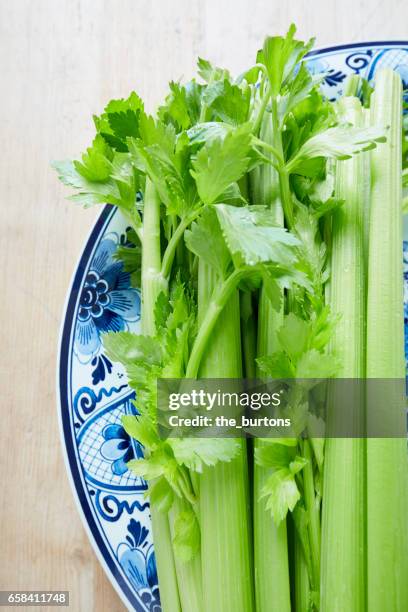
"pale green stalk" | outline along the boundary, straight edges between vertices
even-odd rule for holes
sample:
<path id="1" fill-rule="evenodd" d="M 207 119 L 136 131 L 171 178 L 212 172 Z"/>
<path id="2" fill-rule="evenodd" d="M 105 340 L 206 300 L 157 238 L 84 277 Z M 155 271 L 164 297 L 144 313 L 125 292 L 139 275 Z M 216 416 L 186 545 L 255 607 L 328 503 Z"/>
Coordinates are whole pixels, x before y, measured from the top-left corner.
<path id="1" fill-rule="evenodd" d="M 295 576 L 295 608 L 296 612 L 310 612 L 310 592 L 309 573 L 303 550 L 299 538 L 295 533 L 294 549 L 295 548 L 294 554 Z"/>
<path id="2" fill-rule="evenodd" d="M 246 379 L 254 379 L 256 375 L 256 345 L 257 339 L 255 315 L 253 305 L 252 293 L 248 291 L 241 291 L 240 296 L 241 337 L 242 343 L 243 374 Z M 248 191 L 249 185 L 248 176 L 244 175 L 239 181 L 239 185 L 242 196 L 248 201 L 249 195 Z"/>
<path id="3" fill-rule="evenodd" d="M 321 612 L 362 612 L 366 607 L 365 578 L 365 440 L 328 437 L 326 441 L 325 454 L 322 529 Z M 345 203 L 334 213 L 332 225 L 330 303 L 332 314 L 341 316 L 332 336 L 330 350 L 339 355 L 342 364 L 338 378 L 363 378 L 365 374 L 365 285 L 364 224 L 365 185 L 364 178 L 365 165 L 364 153 L 347 160 L 337 162 L 335 190 L 336 197 L 343 199 Z M 356 97 L 342 98 L 339 104 L 339 111 L 345 121 L 357 127 L 364 125 L 364 118 L 360 102 Z M 329 391 L 329 410 L 327 428 L 336 436 L 336 423 L 345 418 L 347 408 L 341 400 Z M 362 405 L 365 397 L 361 395 L 357 399 Z"/>
<path id="4" fill-rule="evenodd" d="M 254 548 L 256 610 L 259 612 L 290 612 L 290 594 L 286 521 L 282 521 L 280 525 L 276 526 L 272 518 L 270 511 L 266 509 L 265 503 L 261 498 L 261 493 L 266 480 L 270 474 L 270 470 L 255 463 L 254 470 Z M 280 199 L 279 178 L 276 171 L 272 166 L 264 165 L 259 170 L 258 174 L 253 177 L 252 190 L 253 203 L 266 205 L 270 207 L 271 214 L 277 225 L 283 225 L 283 215 Z M 283 309 L 279 312 L 274 310 L 265 292 L 261 289 L 258 316 L 258 342 L 257 351 L 258 357 L 264 356 L 276 351 L 277 340 L 275 334 L 283 322 Z M 266 112 L 262 123 L 261 138 L 266 142 L 274 144 L 274 133 L 271 114 Z M 255 448 L 260 448 L 264 442 L 260 439 L 255 439 Z"/>
<path id="5" fill-rule="evenodd" d="M 376 73 L 375 91 L 371 99 L 372 124 L 390 126 L 387 135 L 387 142 L 378 146 L 372 153 L 372 192 L 370 218 L 367 319 L 367 377 L 372 378 L 405 379 L 404 348 L 402 244 L 401 142 L 402 92 L 400 77 L 388 68 Z M 368 561 L 367 567 L 368 583 L 368 612 L 400 612 L 408 610 L 408 473 L 406 432 L 406 419 L 399 403 L 388 405 L 381 415 L 385 426 L 389 424 L 400 426 L 401 438 L 375 438 L 367 440 L 367 507 Z M 370 417 L 370 402 L 367 406 L 368 420 Z"/>
<path id="6" fill-rule="evenodd" d="M 148 335 L 154 335 L 155 331 L 154 310 L 157 297 L 161 291 L 167 292 L 168 285 L 166 277 L 162 275 L 161 269 L 162 265 L 161 261 L 160 232 L 160 201 L 154 186 L 147 177 L 144 197 L 143 216 L 142 243 L 142 268 L 141 272 L 142 290 L 142 333 Z"/>
<path id="7" fill-rule="evenodd" d="M 346 79 L 344 83 L 343 92 L 343 97 L 349 96 L 353 97 L 357 96 L 360 85 L 361 80 L 359 75 L 355 74 L 350 74 Z"/>
<path id="8" fill-rule="evenodd" d="M 320 515 L 320 509 L 317 505 L 315 491 L 313 468 L 313 456 L 310 442 L 307 438 L 301 446 L 304 458 L 307 462 L 302 473 L 303 477 L 304 495 L 305 505 L 308 516 L 308 528 L 311 556 L 311 565 L 312 575 L 310 576 L 312 589 L 318 591 L 320 576 L 320 550 L 321 538 Z"/>
<path id="9" fill-rule="evenodd" d="M 180 601 L 183 612 L 205 612 L 203 605 L 202 579 L 201 554 L 199 550 L 191 561 L 182 562 L 175 554 L 175 563 Z M 170 531 L 174 538 L 174 523 L 179 513 L 190 509 L 190 504 L 184 500 L 176 497 L 172 507 L 169 512 Z"/>
<path id="10" fill-rule="evenodd" d="M 241 337 L 242 335 L 242 351 L 243 357 L 244 375 L 246 379 L 254 379 L 256 374 L 255 362 L 256 356 L 256 326 L 252 304 L 252 295 L 248 292 L 241 292 L 240 295 Z"/>
<path id="11" fill-rule="evenodd" d="M 160 227 L 160 201 L 152 183 L 146 177 L 146 187 L 144 197 L 143 222 L 142 279 L 142 305 L 141 322 L 142 334 L 149 335 L 155 335 L 154 308 L 157 297 L 161 290 L 166 290 L 167 286 L 161 274 Z M 163 612 L 181 612 L 176 572 L 169 522 L 167 514 L 159 512 L 153 504 L 150 506 L 156 563 L 158 574 L 161 603 Z"/>
<path id="12" fill-rule="evenodd" d="M 223 612 L 251 612 L 253 608 L 253 597 L 251 561 L 249 495 L 246 449 L 245 440 L 240 440 L 240 451 L 237 457 L 230 462 L 219 462 L 213 467 L 205 467 L 200 478 L 200 509 L 204 610 L 209 612 L 219 610 Z M 238 378 L 242 376 L 240 333 L 240 321 L 238 292 L 234 291 L 225 306 L 219 314 L 211 335 L 211 341 L 207 346 L 200 364 L 199 376 L 205 378 Z M 199 265 L 199 324 L 206 316 L 212 292 L 220 280 L 209 266 L 200 260 Z"/>

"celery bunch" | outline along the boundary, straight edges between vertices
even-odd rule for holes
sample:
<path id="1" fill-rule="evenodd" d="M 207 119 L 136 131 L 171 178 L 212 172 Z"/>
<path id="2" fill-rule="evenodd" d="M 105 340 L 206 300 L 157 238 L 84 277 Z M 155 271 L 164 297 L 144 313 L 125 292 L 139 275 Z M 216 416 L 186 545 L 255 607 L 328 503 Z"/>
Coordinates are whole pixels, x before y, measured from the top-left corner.
<path id="1" fill-rule="evenodd" d="M 166 612 L 280 612 L 321 610 L 325 612 L 399 612 L 408 608 L 408 499 L 406 443 L 401 439 L 324 439 L 335 423 L 340 408 L 333 399 L 326 424 L 314 409 L 312 388 L 294 390 L 290 403 L 291 437 L 248 440 L 229 438 L 160 438 L 157 426 L 157 378 L 277 378 L 292 379 L 365 378 L 400 378 L 404 376 L 402 308 L 401 233 L 401 85 L 398 77 L 390 71 L 379 73 L 369 112 L 350 94 L 336 105 L 322 96 L 318 80 L 310 75 L 303 60 L 313 44 L 296 40 L 293 25 L 285 37 L 267 37 L 252 66 L 238 78 L 200 58 L 197 78 L 185 84 L 171 82 L 167 98 L 154 116 L 148 115 L 138 94 L 110 102 L 100 117 L 95 117 L 96 136 L 80 160 L 55 163 L 60 179 L 76 191 L 70 198 L 87 206 L 108 202 L 118 207 L 128 223 L 128 241 L 116 254 L 143 295 L 141 335 L 114 330 L 103 338 L 106 355 L 125 366 L 130 386 L 136 391 L 137 416 L 123 416 L 124 427 L 145 449 L 144 458 L 131 461 L 128 468 L 148 482 L 162 608 Z M 359 82 L 355 79 L 347 85 L 347 94 L 358 93 Z M 388 416 L 394 424 L 400 413 Z"/>

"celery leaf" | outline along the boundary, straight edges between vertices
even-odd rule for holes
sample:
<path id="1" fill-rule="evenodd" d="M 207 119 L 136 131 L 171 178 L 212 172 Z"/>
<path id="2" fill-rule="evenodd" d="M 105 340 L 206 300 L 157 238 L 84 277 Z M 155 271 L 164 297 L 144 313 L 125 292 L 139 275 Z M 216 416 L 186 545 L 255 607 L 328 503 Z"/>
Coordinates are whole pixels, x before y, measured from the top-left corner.
<path id="1" fill-rule="evenodd" d="M 195 180 L 200 198 L 206 204 L 212 204 L 217 201 L 220 195 L 233 183 L 239 180 L 247 170 L 249 162 L 249 153 L 251 144 L 250 125 L 244 124 L 232 132 L 228 133 L 223 140 L 217 139 L 203 146 L 197 154 L 196 158 L 193 162 L 193 169 L 191 173 Z"/>
<path id="2" fill-rule="evenodd" d="M 261 498 L 267 498 L 266 507 L 271 513 L 275 524 L 278 525 L 285 519 L 288 512 L 293 510 L 300 498 L 300 493 L 295 480 L 294 474 L 287 468 L 281 468 L 271 474 L 267 479 L 262 489 L 261 494 Z"/>
<path id="3" fill-rule="evenodd" d="M 225 462 L 229 462 L 238 454 L 240 447 L 238 440 L 230 438 L 200 438 L 169 438 L 168 442 L 172 448 L 176 459 L 179 463 L 184 465 L 193 471 L 202 473 L 204 466 L 213 466 L 220 461 Z"/>
<path id="4" fill-rule="evenodd" d="M 302 163 L 311 159 L 322 157 L 338 159 L 342 160 L 351 158 L 355 154 L 375 148 L 378 144 L 386 141 L 386 130 L 382 128 L 370 127 L 358 128 L 346 125 L 332 127 L 309 138 L 300 148 L 296 155 L 289 160 L 287 166 L 288 172 L 295 173 L 301 169 Z"/>
<path id="5" fill-rule="evenodd" d="M 192 508 L 179 513 L 176 518 L 174 524 L 174 529 L 173 544 L 175 553 L 182 562 L 188 562 L 195 556 L 199 549 L 200 545 L 200 530 L 196 515 Z"/>
<path id="6" fill-rule="evenodd" d="M 225 277 L 231 262 L 231 257 L 222 235 L 220 226 L 215 211 L 211 208 L 207 207 L 200 216 L 199 220 L 193 223 L 190 230 L 185 231 L 185 242 L 190 251 L 191 251 L 216 270 L 221 277 Z"/>
<path id="7" fill-rule="evenodd" d="M 170 486 L 165 478 L 161 477 L 149 487 L 149 498 L 150 502 L 159 512 L 166 513 L 169 511 L 173 504 L 174 500 L 174 491 Z"/>
<path id="8" fill-rule="evenodd" d="M 281 263 L 285 265 L 292 265 L 296 259 L 294 249 L 299 243 L 296 237 L 281 227 L 273 226 L 270 221 L 270 216 L 264 207 L 237 207 L 221 204 L 215 206 L 225 240 L 233 258 L 234 264 L 238 267 L 244 264 L 251 266 L 261 263 L 270 262 Z"/>

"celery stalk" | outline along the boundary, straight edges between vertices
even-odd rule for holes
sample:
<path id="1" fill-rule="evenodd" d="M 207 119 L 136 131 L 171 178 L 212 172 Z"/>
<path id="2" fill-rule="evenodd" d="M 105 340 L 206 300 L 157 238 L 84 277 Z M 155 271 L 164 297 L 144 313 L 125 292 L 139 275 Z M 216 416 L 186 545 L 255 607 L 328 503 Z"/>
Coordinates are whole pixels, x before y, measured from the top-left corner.
<path id="1" fill-rule="evenodd" d="M 300 541 L 298 537 L 295 537 L 294 545 L 295 549 L 294 560 L 295 572 L 295 576 L 294 580 L 295 584 L 295 606 L 296 612 L 308 612 L 310 609 L 310 593 L 309 572 Z"/>
<path id="2" fill-rule="evenodd" d="M 241 292 L 240 295 L 241 337 L 242 335 L 242 349 L 244 373 L 246 379 L 255 379 L 256 341 L 256 325 L 252 302 L 252 295 L 248 292 Z"/>
<path id="3" fill-rule="evenodd" d="M 254 515 L 255 581 L 256 609 L 260 612 L 290 612 L 290 594 L 286 520 L 277 527 L 273 521 L 271 515 L 260 498 L 262 489 L 269 474 L 269 470 L 254 463 Z M 277 225 L 283 225 L 283 215 L 280 199 L 279 178 L 277 172 L 272 166 L 265 165 L 260 168 L 253 184 L 253 204 L 259 204 L 268 205 Z M 276 333 L 283 321 L 283 308 L 280 313 L 274 310 L 265 292 L 261 288 L 258 318 L 258 340 L 257 353 L 259 357 L 272 353 L 276 348 Z M 271 114 L 266 112 L 262 122 L 261 137 L 266 143 L 274 144 L 274 133 Z M 263 443 L 261 439 L 255 439 L 255 447 L 259 448 Z"/>
<path id="4" fill-rule="evenodd" d="M 399 76 L 388 68 L 377 72 L 371 110 L 372 124 L 390 126 L 387 136 L 387 142 L 378 146 L 372 153 L 371 163 L 372 177 L 372 192 L 370 218 L 368 283 L 367 350 L 367 377 L 372 378 L 386 378 L 401 379 L 405 378 L 403 314 L 402 229 L 401 150 L 402 88 Z M 367 495 L 368 563 L 367 567 L 368 585 L 368 612 L 400 612 L 408 609 L 408 472 L 406 438 L 367 439 Z M 391 405 L 384 418 L 400 421 L 401 433 L 405 432 L 406 425 L 403 411 L 393 410 Z"/>
<path id="5" fill-rule="evenodd" d="M 154 309 L 157 297 L 161 291 L 167 292 L 167 279 L 162 275 L 161 268 L 160 227 L 160 201 L 155 188 L 149 179 L 146 178 L 146 185 L 144 197 L 143 219 L 142 242 L 143 249 L 141 277 L 142 285 L 142 317 L 141 321 L 142 333 L 148 335 L 155 335 Z"/>
<path id="6" fill-rule="evenodd" d="M 181 608 L 184 611 L 204 612 L 203 604 L 202 581 L 201 554 L 198 552 L 192 560 L 184 562 L 179 559 L 175 555 L 175 564 L 178 581 L 178 585 Z M 170 532 L 174 536 L 173 530 L 174 522 L 179 513 L 189 508 L 189 503 L 176 497 L 172 507 L 169 512 Z"/>
<path id="7" fill-rule="evenodd" d="M 172 543 L 168 515 L 159 511 L 158 512 L 152 504 L 150 508 L 154 543 L 154 550 L 158 576 L 161 605 L 163 612 L 181 612 L 181 608 L 179 596 L 178 587 Z"/>
<path id="8" fill-rule="evenodd" d="M 360 439 L 341 439 L 333 437 L 326 440 L 323 504 L 322 535 L 321 612 L 360 612 L 365 609 L 365 538 L 364 521 L 365 499 L 365 441 Z M 363 378 L 365 370 L 365 327 L 364 212 L 365 192 L 364 175 L 365 165 L 364 154 L 337 163 L 335 192 L 337 197 L 345 200 L 344 205 L 335 212 L 332 225 L 330 304 L 333 314 L 342 315 L 333 334 L 330 349 L 340 355 L 342 366 L 338 376 L 342 378 Z M 345 121 L 357 127 L 365 124 L 360 101 L 352 96 L 340 100 L 339 109 Z M 345 408 L 329 395 L 332 411 L 339 411 Z M 328 428 L 332 427 L 338 412 L 328 414 Z"/>
<path id="9" fill-rule="evenodd" d="M 361 79 L 359 75 L 355 74 L 350 74 L 347 78 L 344 83 L 343 92 L 343 96 L 348 97 L 348 96 L 353 97 L 358 95 L 358 91 L 360 86 Z"/>
<path id="10" fill-rule="evenodd" d="M 303 457 L 308 461 L 303 471 L 303 480 L 305 504 L 308 516 L 308 527 L 311 556 L 311 584 L 314 590 L 318 590 L 320 574 L 320 553 L 321 545 L 320 508 L 317 506 L 315 492 L 315 488 L 313 468 L 313 459 L 311 445 L 309 440 L 305 440 L 301 446 Z"/>
<path id="11" fill-rule="evenodd" d="M 166 283 L 161 273 L 160 228 L 160 201 L 152 183 L 146 177 L 146 187 L 144 197 L 143 232 L 142 236 L 143 242 L 142 273 L 142 311 L 141 322 L 142 334 L 149 335 L 155 335 L 154 308 L 157 297 L 161 290 L 166 290 Z M 181 611 L 173 550 L 168 516 L 157 511 L 153 504 L 150 508 L 154 541 L 156 564 L 158 573 L 161 604 L 164 612 L 176 612 Z"/>
<path id="12" fill-rule="evenodd" d="M 251 523 L 249 509 L 248 480 L 246 450 L 246 443 L 242 439 L 240 454 L 230 462 L 219 462 L 213 467 L 205 467 L 200 478 L 200 511 L 204 609 L 210 611 L 222 608 L 223 612 L 252 612 L 253 602 L 250 539 Z M 220 314 L 211 336 L 211 341 L 204 353 L 199 372 L 200 377 L 211 378 L 239 378 L 241 373 L 240 317 L 238 292 L 235 291 Z M 219 280 L 209 266 L 199 261 L 199 320 L 203 320 L 213 290 Z"/>

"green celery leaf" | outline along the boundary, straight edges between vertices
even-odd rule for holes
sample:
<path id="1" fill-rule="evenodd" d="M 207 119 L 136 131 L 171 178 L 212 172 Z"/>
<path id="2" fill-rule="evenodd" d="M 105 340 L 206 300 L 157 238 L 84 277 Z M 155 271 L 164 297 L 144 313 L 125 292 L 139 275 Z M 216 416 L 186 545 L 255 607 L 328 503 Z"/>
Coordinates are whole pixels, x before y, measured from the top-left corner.
<path id="1" fill-rule="evenodd" d="M 377 143 L 385 142 L 386 138 L 386 131 L 384 128 L 370 127 L 357 128 L 352 126 L 344 125 L 332 127 L 309 138 L 301 147 L 295 156 L 288 162 L 287 167 L 288 171 L 292 173 L 296 172 L 299 166 L 306 160 L 321 157 L 339 159 L 347 159 L 358 153 L 372 149 L 376 147 Z"/>
<path id="2" fill-rule="evenodd" d="M 131 247 L 129 246 L 119 246 L 116 251 L 114 255 L 114 259 L 118 260 L 123 262 L 123 270 L 126 272 L 132 273 L 140 269 L 141 263 L 141 248 L 138 246 Z"/>
<path id="3" fill-rule="evenodd" d="M 159 512 L 166 513 L 169 511 L 173 504 L 174 500 L 174 491 L 170 486 L 165 478 L 161 477 L 149 487 L 149 500 L 151 505 L 156 508 Z"/>
<path id="4" fill-rule="evenodd" d="M 283 350 L 264 357 L 258 358 L 256 360 L 259 367 L 269 378 L 280 378 L 285 379 L 290 378 L 294 378 L 295 374 L 295 369 L 287 354 Z"/>
<path id="5" fill-rule="evenodd" d="M 309 461 L 300 456 L 296 456 L 290 463 L 289 466 L 290 472 L 294 475 L 301 471 Z"/>
<path id="6" fill-rule="evenodd" d="M 244 124 L 248 119 L 250 99 L 250 88 L 243 89 L 237 85 L 232 84 L 227 80 L 219 81 L 208 87 L 205 93 L 204 100 L 209 107 L 216 119 L 234 125 Z"/>
<path id="7" fill-rule="evenodd" d="M 200 118 L 202 102 L 202 95 L 204 87 L 193 79 L 185 85 L 185 89 L 188 108 L 188 111 L 192 126 L 198 123 Z"/>
<path id="8" fill-rule="evenodd" d="M 121 99 L 111 100 L 105 108 L 103 113 L 100 117 L 94 116 L 94 122 L 98 132 L 108 145 L 117 151 L 125 153 L 128 149 L 126 142 L 127 137 L 135 137 L 139 135 L 139 127 L 140 117 L 144 115 L 144 109 L 142 99 L 133 91 L 127 99 Z"/>
<path id="9" fill-rule="evenodd" d="M 261 72 L 261 68 L 259 66 L 255 65 L 239 75 L 236 81 L 238 84 L 245 80 L 248 84 L 250 84 L 255 85 L 259 80 Z"/>
<path id="10" fill-rule="evenodd" d="M 126 432 L 133 438 L 145 447 L 151 451 L 156 449 L 160 442 L 157 432 L 149 417 L 143 414 L 138 416 L 130 415 L 122 415 L 122 424 Z"/>
<path id="11" fill-rule="evenodd" d="M 127 466 L 132 473 L 148 481 L 163 476 L 165 471 L 165 465 L 161 453 L 153 452 L 149 458 L 143 459 L 136 459 L 130 460 L 127 464 Z"/>
<path id="12" fill-rule="evenodd" d="M 166 328 L 167 321 L 169 316 L 171 312 L 171 305 L 169 301 L 168 297 L 164 292 L 160 292 L 156 300 L 154 313 L 155 325 L 157 330 L 162 330 Z"/>
<path id="13" fill-rule="evenodd" d="M 304 63 L 302 63 L 299 68 L 292 81 L 281 95 L 278 101 L 278 112 L 281 126 L 287 115 L 299 104 L 306 98 L 309 96 L 313 88 L 316 87 L 317 80 L 311 76 L 309 71 Z"/>
<path id="14" fill-rule="evenodd" d="M 162 349 L 159 342 L 153 337 L 136 334 L 129 332 L 123 331 L 121 332 L 110 332 L 102 335 L 102 341 L 107 355 L 111 360 L 120 362 L 123 364 L 142 362 L 155 365 L 160 363 L 162 358 Z"/>
<path id="15" fill-rule="evenodd" d="M 229 185 L 220 195 L 218 199 L 222 202 L 226 204 L 241 205 L 248 203 L 243 196 L 240 190 L 240 188 L 237 182 L 234 182 Z"/>
<path id="16" fill-rule="evenodd" d="M 197 70 L 202 79 L 207 83 L 212 83 L 216 81 L 226 79 L 230 79 L 229 71 L 212 65 L 209 61 L 202 58 L 198 58 L 197 66 L 198 70 Z"/>
<path id="17" fill-rule="evenodd" d="M 313 342 L 312 340 L 312 346 L 321 352 L 327 346 L 332 335 L 334 329 L 341 315 L 333 316 L 330 311 L 330 308 L 327 304 L 319 313 L 318 315 L 312 315 L 311 320 Z"/>
<path id="18" fill-rule="evenodd" d="M 311 331 L 308 322 L 300 318 L 293 313 L 290 313 L 284 317 L 284 321 L 278 332 L 278 338 L 280 346 L 287 354 L 293 362 L 303 354 L 307 348 L 310 338 Z"/>
<path id="19" fill-rule="evenodd" d="M 147 174 L 155 185 L 161 199 L 166 206 L 169 214 L 176 214 L 181 217 L 188 213 L 197 204 L 198 198 L 195 183 L 190 173 L 190 159 L 191 153 L 189 140 L 185 132 L 176 140 L 173 126 L 164 126 L 159 123 L 155 124 L 151 118 L 146 118 L 143 123 L 143 140 L 130 138 L 127 142 L 134 163 L 140 172 Z"/>
<path id="20" fill-rule="evenodd" d="M 289 265 L 294 263 L 296 258 L 293 250 L 299 243 L 295 236 L 282 228 L 270 225 L 270 216 L 264 207 L 237 207 L 221 204 L 215 206 L 223 234 L 236 266 L 240 267 L 243 263 L 251 266 L 264 262 L 274 262 Z"/>
<path id="21" fill-rule="evenodd" d="M 125 112 L 129 110 L 136 112 L 144 109 L 143 100 L 133 91 L 126 99 L 114 99 L 109 102 L 103 111 L 108 115 L 114 113 Z"/>
<path id="22" fill-rule="evenodd" d="M 191 225 L 191 229 L 186 231 L 184 235 L 186 244 L 190 251 L 191 251 L 211 266 L 223 277 L 225 277 L 231 262 L 231 257 L 222 234 L 219 222 L 216 214 L 213 208 L 206 208 L 201 215 L 199 219 Z"/>
<path id="23" fill-rule="evenodd" d="M 190 141 L 193 145 L 200 146 L 206 144 L 207 146 L 214 141 L 222 140 L 234 130 L 233 126 L 227 123 L 211 121 L 213 122 L 208 122 L 198 123 L 193 126 L 187 131 L 187 135 Z"/>
<path id="24" fill-rule="evenodd" d="M 148 481 L 153 480 L 162 476 L 165 477 L 169 484 L 178 492 L 177 481 L 179 478 L 177 463 L 172 455 L 170 447 L 165 443 L 161 443 L 147 458 L 139 459 L 133 459 L 127 463 L 128 468 L 136 475 Z"/>
<path id="25" fill-rule="evenodd" d="M 108 117 L 109 124 L 115 136 L 125 142 L 127 137 L 137 137 L 139 134 L 139 117 L 140 111 L 126 110 L 128 111 L 117 112 L 109 114 Z"/>
<path id="26" fill-rule="evenodd" d="M 261 493 L 262 498 L 267 497 L 266 509 L 270 510 L 275 524 L 278 525 L 285 519 L 288 511 L 293 511 L 300 498 L 300 494 L 294 476 L 288 468 L 282 468 L 272 473 L 267 479 Z"/>
<path id="27" fill-rule="evenodd" d="M 193 163 L 193 169 L 191 173 L 195 180 L 200 198 L 206 204 L 211 204 L 219 200 L 219 196 L 233 183 L 239 180 L 247 170 L 249 161 L 248 156 L 251 144 L 250 125 L 244 124 L 226 135 L 223 141 L 218 139 L 204 145 L 198 153 Z"/>
<path id="28" fill-rule="evenodd" d="M 89 181 L 94 182 L 105 182 L 110 179 L 112 167 L 111 160 L 113 156 L 111 149 L 105 142 L 101 136 L 97 135 L 92 144 L 82 156 L 82 162 L 74 161 L 74 165 L 79 174 Z"/>
<path id="29" fill-rule="evenodd" d="M 176 460 L 193 471 L 202 473 L 204 466 L 213 466 L 220 461 L 225 462 L 229 462 L 238 454 L 240 446 L 237 440 L 230 438 L 217 439 L 209 438 L 169 438 L 168 442 L 172 448 Z"/>
<path id="30" fill-rule="evenodd" d="M 177 516 L 174 523 L 174 528 L 173 545 L 176 556 L 183 562 L 187 562 L 194 558 L 200 547 L 200 530 L 196 516 L 193 510 L 191 509 L 180 512 Z"/>
<path id="31" fill-rule="evenodd" d="M 178 132 L 189 128 L 191 124 L 191 120 L 189 112 L 189 105 L 187 95 L 186 88 L 178 83 L 170 82 L 169 86 L 170 88 L 170 92 L 165 101 L 165 105 L 159 108 L 158 114 L 161 119 L 165 121 L 171 121 L 176 128 Z"/>
<path id="32" fill-rule="evenodd" d="M 170 306 L 170 312 L 168 316 L 166 324 L 169 331 L 175 330 L 185 324 L 192 308 L 192 303 L 186 291 L 184 283 L 181 282 L 179 278 L 177 278 L 171 287 L 169 300 Z"/>
<path id="33" fill-rule="evenodd" d="M 62 161 L 52 163 L 58 174 L 59 179 L 66 185 L 80 191 L 68 197 L 68 199 L 88 207 L 98 204 L 109 202 L 127 210 L 127 202 L 123 203 L 120 196 L 120 191 L 116 182 L 112 179 L 108 179 L 103 182 L 99 181 L 91 181 L 87 179 L 79 173 L 75 166 L 75 162 L 69 161 Z"/>
<path id="34" fill-rule="evenodd" d="M 153 117 L 148 115 L 142 115 L 140 119 L 140 140 L 143 146 L 159 145 L 159 146 L 169 159 L 172 159 L 176 147 L 177 139 L 176 131 L 173 125 L 166 124 L 159 120 L 155 121 Z M 128 138 L 127 142 L 131 150 L 131 144 L 138 141 L 139 139 Z"/>
<path id="35" fill-rule="evenodd" d="M 306 44 L 293 38 L 297 28 L 292 24 L 289 29 L 286 37 L 266 37 L 262 51 L 258 53 L 258 63 L 261 62 L 265 65 L 267 70 L 271 88 L 271 92 L 273 96 L 278 96 L 282 87 L 292 76 L 298 64 L 310 49 L 314 43 L 313 39 Z"/>
<path id="36" fill-rule="evenodd" d="M 297 363 L 296 374 L 297 378 L 311 379 L 318 378 L 322 379 L 334 377 L 339 369 L 339 360 L 334 356 L 327 354 L 323 354 L 315 349 L 311 349 L 302 355 Z"/>
<path id="37" fill-rule="evenodd" d="M 258 465 L 276 470 L 283 468 L 288 468 L 294 459 L 296 450 L 294 446 L 283 445 L 271 439 L 270 443 L 255 448 L 255 460 Z"/>

